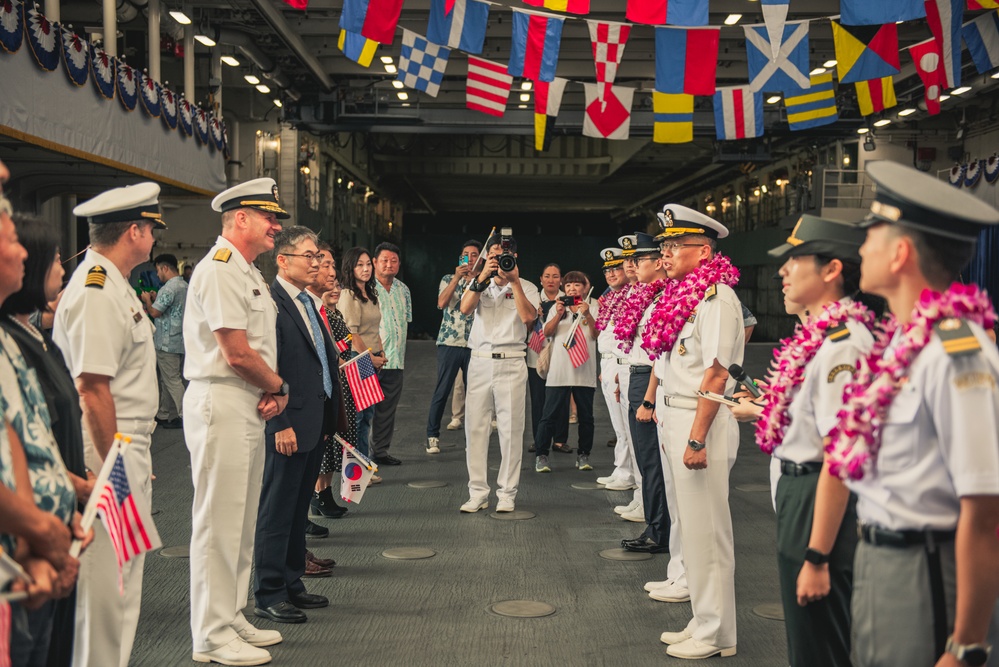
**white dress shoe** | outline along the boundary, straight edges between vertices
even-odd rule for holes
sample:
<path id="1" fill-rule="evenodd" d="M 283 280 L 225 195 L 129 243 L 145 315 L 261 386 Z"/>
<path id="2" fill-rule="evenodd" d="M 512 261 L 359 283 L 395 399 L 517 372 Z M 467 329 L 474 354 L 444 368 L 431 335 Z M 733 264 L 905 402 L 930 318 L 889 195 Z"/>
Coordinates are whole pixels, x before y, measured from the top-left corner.
<path id="1" fill-rule="evenodd" d="M 480 510 L 488 508 L 488 499 L 470 499 L 460 507 L 460 511 L 466 513 L 474 513 Z"/>
<path id="2" fill-rule="evenodd" d="M 609 490 L 626 491 L 637 488 L 637 484 L 623 480 L 617 479 L 605 485 L 605 488 Z"/>
<path id="3" fill-rule="evenodd" d="M 596 478 L 595 483 L 602 485 L 606 485 L 613 482 L 618 479 L 612 475 L 608 476 Z"/>
<path id="4" fill-rule="evenodd" d="M 620 515 L 623 520 L 639 523 L 645 523 L 646 521 L 644 514 L 644 508 L 638 508 L 635 510 L 624 513 Z"/>
<path id="5" fill-rule="evenodd" d="M 635 511 L 641 509 L 644 511 L 640 500 L 633 500 L 632 502 L 626 505 L 620 505 L 615 507 L 614 512 L 620 515 L 629 512 Z"/>
<path id="6" fill-rule="evenodd" d="M 224 665 L 239 666 L 250 666 L 268 664 L 272 659 L 271 654 L 265 649 L 252 646 L 240 638 L 236 638 L 224 646 L 210 651 L 202 652 L 193 652 L 192 661 L 206 663 L 212 662 Z"/>
<path id="7" fill-rule="evenodd" d="M 691 632 L 686 628 L 679 632 L 663 632 L 660 638 L 661 642 L 668 645 L 672 645 L 681 643 L 692 638 Z"/>
<path id="8" fill-rule="evenodd" d="M 265 647 L 274 645 L 282 642 L 283 638 L 280 632 L 274 630 L 257 628 L 248 622 L 244 622 L 246 624 L 238 626 L 234 623 L 233 628 L 237 633 L 241 639 L 252 646 L 259 647 Z"/>
<path id="9" fill-rule="evenodd" d="M 679 643 L 670 645 L 667 649 L 667 654 L 674 657 L 685 659 L 703 659 L 717 655 L 721 657 L 728 657 L 736 655 L 736 647 L 720 648 L 703 643 L 691 637 L 691 638 Z"/>
<path id="10" fill-rule="evenodd" d="M 686 602 L 690 600 L 689 590 L 678 585 L 674 582 L 670 581 L 667 586 L 655 589 L 649 592 L 649 597 L 654 600 L 665 602 L 675 603 Z"/>
<path id="11" fill-rule="evenodd" d="M 500 499 L 502 500 L 498 500 L 496 507 L 496 512 L 499 513 L 513 512 L 515 508 L 515 504 L 513 500 L 504 500 Z"/>
<path id="12" fill-rule="evenodd" d="M 667 579 L 662 581 L 650 581 L 645 584 L 642 588 L 647 592 L 651 592 L 659 588 L 665 587 L 671 584 L 672 580 Z"/>
<path id="13" fill-rule="evenodd" d="M 450 431 L 454 431 L 462 429 L 462 420 L 455 418 L 450 421 L 446 427 L 446 430 Z"/>

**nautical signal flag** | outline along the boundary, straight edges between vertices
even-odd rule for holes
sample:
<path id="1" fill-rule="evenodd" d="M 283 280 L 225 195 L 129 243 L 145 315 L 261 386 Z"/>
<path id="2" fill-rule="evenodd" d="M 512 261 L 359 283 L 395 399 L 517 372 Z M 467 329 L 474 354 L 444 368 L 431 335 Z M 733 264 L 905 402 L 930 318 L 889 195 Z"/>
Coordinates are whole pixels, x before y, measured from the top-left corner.
<path id="1" fill-rule="evenodd" d="M 884 77 L 884 78 L 858 82 L 855 83 L 860 114 L 866 116 L 897 105 L 892 76 Z"/>
<path id="2" fill-rule="evenodd" d="M 590 0 L 524 0 L 525 3 L 531 6 L 574 14 L 581 15 L 589 14 L 590 10 Z"/>
<path id="3" fill-rule="evenodd" d="M 534 86 L 535 90 L 535 151 L 548 151 L 552 140 L 555 122 L 559 112 L 564 90 L 569 80 L 557 77 L 551 82 L 536 81 Z"/>
<path id="4" fill-rule="evenodd" d="M 617 140 L 628 139 L 630 132 L 631 111 L 635 88 L 612 86 L 604 99 L 600 100 L 600 93 L 603 87 L 597 84 L 584 83 L 585 95 L 585 111 L 583 128 L 582 132 L 584 136 Z"/>
<path id="5" fill-rule="evenodd" d="M 841 0 L 841 22 L 846 25 L 881 25 L 922 18 L 927 14 L 922 0 Z"/>
<path id="6" fill-rule="evenodd" d="M 771 58 L 771 46 L 765 25 L 744 26 L 747 52 L 750 86 L 753 92 L 779 92 L 788 95 L 799 95 L 809 88 L 809 57 L 808 21 L 785 22 L 777 57 Z"/>
<path id="7" fill-rule="evenodd" d="M 407 87 L 425 92 L 432 97 L 436 97 L 445 72 L 450 52 L 448 48 L 430 42 L 425 38 L 411 31 L 404 29 L 403 34 L 402 46 L 398 63 L 397 79 L 403 82 Z"/>
<path id="8" fill-rule="evenodd" d="M 771 46 L 771 55 L 772 59 L 777 59 L 779 52 L 780 36 L 782 35 L 787 16 L 789 5 L 789 0 L 762 0 L 761 7 L 768 36 Z"/>
<path id="9" fill-rule="evenodd" d="M 541 319 L 540 317 L 535 320 L 534 325 L 528 338 L 527 347 L 539 355 L 542 352 L 545 341 Z"/>
<path id="10" fill-rule="evenodd" d="M 844 84 L 884 77 L 898 74 L 900 67 L 897 25 L 893 23 L 880 26 L 845 26 L 831 20 L 839 82 Z"/>
<path id="11" fill-rule="evenodd" d="M 564 19 L 514 9 L 513 14 L 511 53 L 507 72 L 513 76 L 526 78 L 536 81 L 550 82 L 554 80 L 557 65 Z"/>
<path id="12" fill-rule="evenodd" d="M 713 95 L 716 87 L 716 74 L 719 46 L 720 28 L 698 28 L 690 29 L 665 27 L 655 29 L 656 82 L 655 90 L 663 93 L 697 95 Z"/>
<path id="13" fill-rule="evenodd" d="M 803 130 L 829 124 L 838 120 L 833 77 L 831 71 L 824 74 L 815 75 L 810 78 L 811 88 L 803 95 L 799 96 L 785 97 L 785 103 L 789 128 L 793 131 Z"/>
<path id="14" fill-rule="evenodd" d="M 489 14 L 489 5 L 475 0 L 455 0 L 453 11 L 445 12 L 444 0 L 432 0 L 426 38 L 433 43 L 459 49 L 471 54 L 482 53 Z"/>
<path id="15" fill-rule="evenodd" d="M 693 95 L 683 94 L 671 94 L 654 91 L 653 96 L 654 126 L 653 142 L 669 144 L 685 143 L 693 141 L 693 119 L 694 99 Z"/>
<path id="16" fill-rule="evenodd" d="M 703 26 L 708 24 L 709 17 L 708 4 L 707 0 L 627 0 L 626 17 L 631 22 L 655 25 Z"/>
<path id="17" fill-rule="evenodd" d="M 999 12 L 993 11 L 979 17 L 963 26 L 962 32 L 965 43 L 979 73 L 984 74 L 999 66 Z"/>
<path id="18" fill-rule="evenodd" d="M 964 4 L 965 0 L 926 0 L 925 5 L 927 22 L 933 35 L 943 59 L 943 83 L 950 89 L 961 85 L 961 59 L 962 51 L 961 38 Z"/>
<path id="19" fill-rule="evenodd" d="M 307 9 L 308 0 L 284 0 L 284 2 L 293 8 L 303 10 Z"/>
<path id="20" fill-rule="evenodd" d="M 341 29 L 338 40 L 338 49 L 349 59 L 365 67 L 369 67 L 372 61 L 379 43 L 364 36 Z"/>
<path id="21" fill-rule="evenodd" d="M 392 44 L 401 12 L 403 0 L 344 0 L 339 26 L 341 29 L 358 34 L 383 44 Z"/>
<path id="22" fill-rule="evenodd" d="M 630 32 L 631 26 L 627 24 L 604 22 L 588 21 L 590 36 L 596 71 L 596 79 L 598 84 L 602 84 L 600 97 L 602 100 L 615 80 L 618 67 L 621 61 Z"/>
<path id="23" fill-rule="evenodd" d="M 967 9 L 971 11 L 985 9 L 992 9 L 999 8 L 999 0 L 967 0 Z"/>
<path id="24" fill-rule="evenodd" d="M 928 113 L 933 115 L 940 114 L 940 99 L 944 82 L 944 76 L 942 72 L 942 58 L 939 51 L 939 46 L 935 39 L 931 39 L 923 41 L 907 48 L 914 62 L 917 71 L 924 85 L 924 97 Z"/>
<path id="25" fill-rule="evenodd" d="M 565 342 L 564 346 L 568 353 L 573 368 L 578 368 L 585 363 L 590 358 L 589 345 L 581 326 L 576 326 L 575 330 L 571 339 Z"/>
<path id="26" fill-rule="evenodd" d="M 341 368 L 344 373 L 355 404 L 355 408 L 359 412 L 379 402 L 385 398 L 382 390 L 369 353 L 365 353 L 349 361 Z"/>
<path id="27" fill-rule="evenodd" d="M 718 88 L 714 96 L 714 108 L 717 140 L 735 140 L 759 137 L 764 132 L 762 95 L 752 91 L 750 86 Z"/>
<path id="28" fill-rule="evenodd" d="M 503 116 L 509 96 L 513 80 L 512 76 L 507 73 L 505 65 L 476 57 L 468 56 L 468 73 L 466 91 L 466 107 L 491 115 L 499 117 Z"/>

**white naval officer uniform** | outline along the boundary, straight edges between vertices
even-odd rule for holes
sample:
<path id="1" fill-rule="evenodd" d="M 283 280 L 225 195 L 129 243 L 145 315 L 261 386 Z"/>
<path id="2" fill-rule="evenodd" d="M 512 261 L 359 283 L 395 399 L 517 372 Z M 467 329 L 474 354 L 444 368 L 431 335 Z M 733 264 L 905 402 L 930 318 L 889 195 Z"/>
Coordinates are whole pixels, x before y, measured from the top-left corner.
<path id="1" fill-rule="evenodd" d="M 518 489 L 523 452 L 527 372 L 525 357 L 527 329 L 518 312 L 511 284 L 500 287 L 491 279 L 488 287 L 481 293 L 468 339 L 471 354 L 466 384 L 466 460 L 469 477 L 469 499 L 485 502 L 491 493 L 487 478 L 488 443 L 491 431 L 491 421 L 495 415 L 501 455 L 500 467 L 497 477 L 497 499 L 513 502 Z M 530 281 L 519 279 L 525 296 L 536 310 L 540 304 L 539 291 Z"/>
<path id="2" fill-rule="evenodd" d="M 739 426 L 729 410 L 719 409 L 706 437 L 707 469 L 690 471 L 683 463 L 697 404 L 696 393 L 700 388 L 705 370 L 717 360 L 723 367 L 743 363 L 745 343 L 741 303 L 731 287 L 719 284 L 709 290 L 696 308 L 693 322 L 685 323 L 672 350 L 657 363 L 662 380 L 656 406 L 667 405 L 661 412 L 661 448 L 675 487 L 680 533 L 693 616 L 686 628 L 695 640 L 714 647 L 727 648 L 736 646 L 736 621 L 733 530 L 729 505 L 729 472 L 735 461 L 739 443 Z M 729 377 L 725 391 L 727 395 L 733 391 L 736 383 Z"/>
<path id="3" fill-rule="evenodd" d="M 624 484 L 637 484 L 640 478 L 632 449 L 628 416 L 627 385 L 620 384 L 619 375 L 629 375 L 628 366 L 619 363 L 618 359 L 627 359 L 627 355 L 621 351 L 614 336 L 614 323 L 612 317 L 604 330 L 598 332 L 597 347 L 600 357 L 600 376 L 601 388 L 608 410 L 616 440 L 614 451 L 614 470 L 611 475 Z M 601 309 L 598 299 L 592 317 L 598 317 Z M 619 391 L 620 399 L 616 398 Z"/>
<path id="4" fill-rule="evenodd" d="M 277 369 L 276 330 L 277 309 L 261 274 L 229 241 L 220 236 L 193 273 L 188 291 L 184 328 L 186 352 L 185 375 L 191 381 L 184 398 L 185 437 L 191 456 L 194 490 L 190 560 L 191 582 L 191 625 L 194 653 L 217 650 L 238 638 L 234 627 L 243 628 L 248 624 L 240 609 L 247 605 L 254 535 L 264 464 L 264 421 L 256 410 L 263 391 L 243 381 L 226 362 L 213 332 L 222 328 L 245 330 L 250 348 L 257 352 L 271 369 Z"/>
<path id="5" fill-rule="evenodd" d="M 105 257 L 90 248 L 71 277 L 54 318 L 53 338 L 61 350 L 73 378 L 85 373 L 111 377 L 110 389 L 114 403 L 117 431 L 132 438 L 133 461 L 140 475 L 131 490 L 143 498 L 148 508 L 151 501 L 151 470 L 150 437 L 154 429 L 159 396 L 152 324 L 134 290 L 118 268 Z M 73 664 L 79 667 L 128 666 L 140 612 L 144 559 L 144 553 L 133 557 L 122 566 L 121 577 L 124 594 L 120 596 L 117 561 L 110 539 L 104 529 L 97 525 L 93 542 L 81 558 L 77 596 Z M 83 422 L 85 463 L 90 470 L 99 471 L 104 463 Z"/>

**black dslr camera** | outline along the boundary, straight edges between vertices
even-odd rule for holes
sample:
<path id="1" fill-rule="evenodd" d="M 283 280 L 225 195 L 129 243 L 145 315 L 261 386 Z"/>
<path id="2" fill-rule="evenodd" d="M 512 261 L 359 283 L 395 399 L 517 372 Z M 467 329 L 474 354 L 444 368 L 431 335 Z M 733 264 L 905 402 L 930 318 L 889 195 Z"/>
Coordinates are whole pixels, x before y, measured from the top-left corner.
<path id="1" fill-rule="evenodd" d="M 566 308 L 578 305 L 582 302 L 582 298 L 578 296 L 562 296 L 557 298 Z"/>
<path id="2" fill-rule="evenodd" d="M 498 258 L 498 264 L 500 269 L 505 272 L 509 272 L 516 268 L 517 264 L 515 253 L 516 243 L 513 238 L 512 232 L 512 228 L 501 228 L 500 233 L 500 239 L 501 253 Z"/>

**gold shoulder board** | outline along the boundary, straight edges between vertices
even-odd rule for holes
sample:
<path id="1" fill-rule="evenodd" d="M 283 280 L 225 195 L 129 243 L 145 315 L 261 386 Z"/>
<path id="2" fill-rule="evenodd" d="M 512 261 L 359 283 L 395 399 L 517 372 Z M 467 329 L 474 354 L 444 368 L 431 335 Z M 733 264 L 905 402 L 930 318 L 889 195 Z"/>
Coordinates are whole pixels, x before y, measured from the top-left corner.
<path id="1" fill-rule="evenodd" d="M 228 262 L 232 254 L 230 249 L 226 248 L 219 248 L 213 256 L 213 260 L 225 263 Z"/>
<path id="2" fill-rule="evenodd" d="M 711 285 L 705 292 L 704 300 L 709 301 L 717 296 L 717 285 Z"/>
<path id="3" fill-rule="evenodd" d="M 90 287 L 99 289 L 103 289 L 107 276 L 107 271 L 102 267 L 98 265 L 94 265 L 87 273 L 85 281 L 85 287 Z"/>
<path id="4" fill-rule="evenodd" d="M 934 325 L 934 331 L 940 339 L 947 354 L 951 356 L 959 356 L 977 353 L 982 347 L 965 320 L 954 318 L 945 318 Z"/>
<path id="5" fill-rule="evenodd" d="M 850 337 L 851 333 L 849 329 L 845 324 L 842 324 L 826 332 L 826 338 L 835 341 L 839 341 L 844 340 Z"/>

